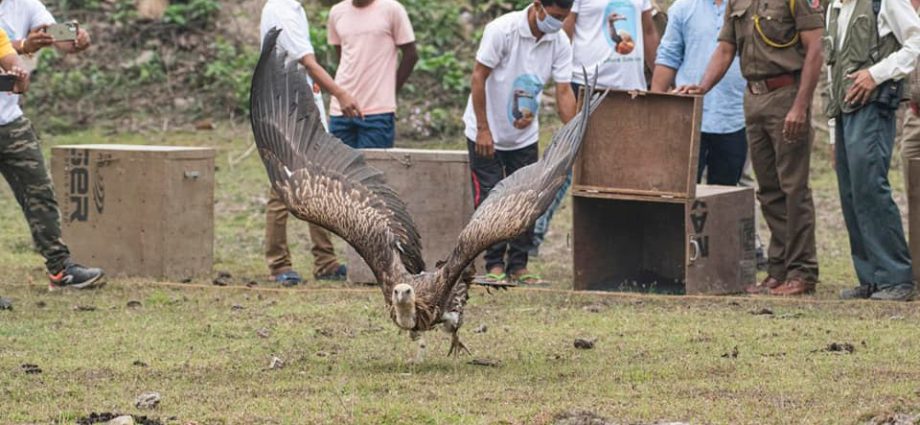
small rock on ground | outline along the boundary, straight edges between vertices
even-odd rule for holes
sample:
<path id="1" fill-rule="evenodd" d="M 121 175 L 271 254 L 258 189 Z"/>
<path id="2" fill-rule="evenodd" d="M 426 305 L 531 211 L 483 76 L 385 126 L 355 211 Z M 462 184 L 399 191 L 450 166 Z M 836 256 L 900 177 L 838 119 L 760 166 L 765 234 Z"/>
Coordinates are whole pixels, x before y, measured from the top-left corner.
<path id="1" fill-rule="evenodd" d="M 579 338 L 574 340 L 574 347 L 578 349 L 582 349 L 586 350 L 594 348 L 596 340 L 591 340 Z"/>
<path id="2" fill-rule="evenodd" d="M 484 323 L 473 330 L 473 333 L 479 334 L 486 333 L 488 329 L 488 328 Z"/>
<path id="3" fill-rule="evenodd" d="M 4 298 L 0 298 L 0 311 L 9 310 L 7 311 L 12 311 L 13 309 L 13 305 L 11 300 Z"/>
<path id="4" fill-rule="evenodd" d="M 33 364 L 23 364 L 22 363 L 21 368 L 26 374 L 34 375 L 32 374 L 40 374 L 43 372 L 41 368 L 37 365 Z"/>
<path id="5" fill-rule="evenodd" d="M 281 369 L 284 368 L 285 364 L 284 360 L 276 356 L 272 356 L 268 369 L 271 370 Z"/>
<path id="6" fill-rule="evenodd" d="M 854 344 L 849 343 L 831 343 L 822 351 L 826 352 L 830 352 L 852 354 L 855 350 Z"/>
<path id="7" fill-rule="evenodd" d="M 133 309 L 142 307 L 142 303 L 140 301 L 134 300 L 132 300 L 127 302 L 126 306 Z"/>
<path id="8" fill-rule="evenodd" d="M 150 409 L 154 408 L 158 406 L 161 400 L 161 395 L 156 392 L 148 392 L 142 394 L 136 398 L 135 402 L 135 406 L 140 409 Z"/>
<path id="9" fill-rule="evenodd" d="M 120 416 L 113 419 L 107 422 L 106 421 L 106 425 L 135 425 L 134 417 L 126 415 L 124 416 Z"/>

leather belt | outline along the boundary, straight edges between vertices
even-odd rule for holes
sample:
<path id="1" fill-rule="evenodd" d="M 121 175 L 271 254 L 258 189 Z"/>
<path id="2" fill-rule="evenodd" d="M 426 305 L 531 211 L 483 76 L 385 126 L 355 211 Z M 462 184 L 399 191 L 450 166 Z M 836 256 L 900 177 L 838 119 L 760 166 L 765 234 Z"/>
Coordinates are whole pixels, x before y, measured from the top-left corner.
<path id="1" fill-rule="evenodd" d="M 757 81 L 748 81 L 748 89 L 752 95 L 763 95 L 781 88 L 796 84 L 797 80 L 797 76 L 795 74 L 789 73 Z"/>

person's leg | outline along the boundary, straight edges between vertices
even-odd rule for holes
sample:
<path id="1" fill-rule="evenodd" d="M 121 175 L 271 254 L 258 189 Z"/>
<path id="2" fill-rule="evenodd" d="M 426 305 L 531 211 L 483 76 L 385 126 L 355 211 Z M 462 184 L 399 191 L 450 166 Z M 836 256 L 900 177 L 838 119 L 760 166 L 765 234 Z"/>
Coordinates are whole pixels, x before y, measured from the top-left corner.
<path id="1" fill-rule="evenodd" d="M 21 118 L 0 128 L 0 170 L 10 186 L 27 220 L 35 246 L 45 259 L 48 273 L 54 276 L 62 271 L 71 254 L 61 238 L 61 222 L 58 204 L 55 198 L 52 184 L 47 172 L 37 136 L 29 120 L 25 118 Z"/>
<path id="2" fill-rule="evenodd" d="M 358 147 L 362 149 L 388 149 L 394 147 L 395 139 L 395 114 L 389 112 L 388 114 L 366 115 L 364 120 L 356 120 L 358 127 L 357 139 Z"/>
<path id="3" fill-rule="evenodd" d="M 904 178 L 904 185 L 908 194 L 910 187 L 910 160 L 920 158 L 920 117 L 914 114 L 912 110 L 908 109 L 905 114 L 904 123 L 901 138 L 901 156 L 902 160 L 901 165 Z"/>
<path id="4" fill-rule="evenodd" d="M 535 223 L 533 237 L 533 244 L 529 252 L 529 256 L 538 256 L 539 248 L 542 244 L 549 229 L 550 224 L 553 217 L 565 198 L 566 194 L 572 183 L 574 175 L 570 172 L 559 191 L 556 194 L 553 201 L 547 210 Z"/>
<path id="5" fill-rule="evenodd" d="M 292 271 L 292 264 L 289 249 L 287 243 L 287 229 L 286 225 L 289 213 L 287 207 L 277 195 L 274 190 L 270 190 L 266 210 L 265 251 L 265 257 L 271 276 L 275 277 Z"/>
<path id="6" fill-rule="evenodd" d="M 329 132 L 347 145 L 353 148 L 359 148 L 358 141 L 358 129 L 354 119 L 342 116 L 331 116 L 329 123 Z"/>
<path id="7" fill-rule="evenodd" d="M 811 152 L 814 136 L 813 129 L 808 125 L 806 134 L 793 141 L 787 141 L 783 135 L 785 117 L 795 101 L 797 89 L 794 85 L 784 89 L 777 90 L 772 125 L 774 147 L 777 153 L 776 168 L 782 191 L 785 196 L 786 226 L 786 246 L 785 244 L 787 279 L 787 288 L 782 289 L 778 295 L 799 295 L 814 291 L 814 286 L 818 280 L 818 270 L 815 231 L 815 210 L 809 181 Z M 810 115 L 806 121 L 810 122 Z"/>
<path id="8" fill-rule="evenodd" d="M 873 271 L 869 261 L 856 213 L 853 187 L 854 183 L 860 185 L 864 182 L 854 182 L 850 169 L 850 154 L 845 138 L 849 137 L 846 128 L 850 120 L 849 115 L 841 115 L 836 118 L 834 152 L 839 195 L 841 203 L 841 208 L 848 234 L 852 259 L 860 287 L 849 295 L 844 295 L 844 298 L 868 298 L 875 289 L 873 281 Z"/>
<path id="9" fill-rule="evenodd" d="M 533 235 L 533 225 L 526 232 L 509 242 L 508 259 L 508 266 L 507 268 L 509 276 L 514 276 L 522 274 L 527 270 L 529 249 L 532 247 Z M 519 169 L 537 162 L 539 158 L 539 148 L 538 143 L 535 143 L 519 150 L 503 152 L 505 169 L 506 175 L 510 175 Z"/>
<path id="10" fill-rule="evenodd" d="M 894 111 L 883 109 L 872 103 L 851 114 L 846 115 L 843 140 L 847 151 L 846 159 L 850 174 L 852 197 L 848 200 L 853 203 L 851 208 L 857 225 L 850 228 L 848 222 L 848 231 L 860 234 L 867 262 L 856 266 L 863 269 L 859 274 L 870 279 L 880 292 L 899 286 L 913 287 L 911 260 L 902 225 L 900 212 L 892 197 L 888 176 L 894 141 L 896 125 Z"/>
<path id="11" fill-rule="evenodd" d="M 311 251 L 314 257 L 314 266 L 313 273 L 314 277 L 321 277 L 324 279 L 344 279 L 342 267 L 338 261 L 335 251 L 333 243 L 330 236 L 330 232 L 320 226 L 310 223 L 309 226 L 309 232 L 312 244 L 313 245 Z"/>
<path id="12" fill-rule="evenodd" d="M 504 177 L 504 170 L 498 157 L 499 151 L 491 158 L 482 157 L 476 154 L 474 141 L 467 139 L 471 176 L 472 192 L 474 208 L 478 208 L 487 198 L 490 192 Z M 505 254 L 508 243 L 500 242 L 487 249 L 484 256 L 486 271 L 490 273 L 499 268 L 503 271 L 505 270 Z"/>
<path id="13" fill-rule="evenodd" d="M 709 166 L 709 159 L 711 155 L 711 143 L 716 135 L 711 133 L 701 133 L 700 139 L 697 180 L 697 184 L 702 184 L 704 174 Z M 707 184 L 712 184 L 709 178 L 707 175 Z"/>
<path id="14" fill-rule="evenodd" d="M 83 267 L 71 261 L 69 249 L 61 238 L 61 220 L 53 186 L 47 171 L 37 135 L 28 119 L 23 117 L 5 126 L 0 126 L 0 170 L 10 186 L 24 214 L 30 228 L 34 243 L 45 260 L 51 283 L 49 289 L 54 290 L 66 287 L 82 289 L 98 286 L 103 282 L 104 272 L 100 269 Z"/>
<path id="15" fill-rule="evenodd" d="M 779 179 L 776 169 L 776 154 L 771 136 L 768 131 L 770 122 L 769 100 L 763 98 L 767 95 L 754 95 L 746 92 L 744 103 L 746 115 L 748 140 L 751 164 L 755 174 L 758 188 L 757 197 L 760 202 L 763 215 L 771 231 L 771 236 L 767 254 L 768 258 L 767 271 L 770 277 L 780 282 L 786 281 L 786 248 L 786 225 L 785 194 L 781 191 Z"/>
<path id="16" fill-rule="evenodd" d="M 713 185 L 734 186 L 738 185 L 744 168 L 747 156 L 747 141 L 744 129 L 733 133 L 712 135 L 709 141 L 707 183 Z"/>

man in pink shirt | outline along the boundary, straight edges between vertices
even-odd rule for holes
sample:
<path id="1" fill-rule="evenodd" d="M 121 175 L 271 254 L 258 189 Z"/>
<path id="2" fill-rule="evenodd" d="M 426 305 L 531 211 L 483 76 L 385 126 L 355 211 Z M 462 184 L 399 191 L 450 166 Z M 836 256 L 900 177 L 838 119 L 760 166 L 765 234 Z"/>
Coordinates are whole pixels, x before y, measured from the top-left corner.
<path id="1" fill-rule="evenodd" d="M 328 40 L 335 48 L 340 63 L 334 81 L 347 92 L 352 93 L 361 109 L 362 114 L 358 117 L 346 117 L 337 99 L 331 99 L 330 132 L 352 148 L 393 148 L 395 136 L 396 95 L 408 79 L 418 59 L 413 28 L 405 8 L 395 0 L 345 0 L 333 6 L 328 19 Z"/>

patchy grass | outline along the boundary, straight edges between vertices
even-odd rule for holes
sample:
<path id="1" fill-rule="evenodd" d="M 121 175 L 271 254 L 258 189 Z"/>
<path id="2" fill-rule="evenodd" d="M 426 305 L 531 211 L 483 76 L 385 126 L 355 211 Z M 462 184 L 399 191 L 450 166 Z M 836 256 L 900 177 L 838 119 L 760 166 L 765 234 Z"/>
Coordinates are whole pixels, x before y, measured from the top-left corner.
<path id="1" fill-rule="evenodd" d="M 158 135 L 109 135 L 93 132 L 47 137 L 46 144 L 117 142 L 214 146 L 220 150 L 216 210 L 216 269 L 232 272 L 236 286 L 218 289 L 201 280 L 188 285 L 114 279 L 105 289 L 86 293 L 47 294 L 39 257 L 33 253 L 24 221 L 7 188 L 0 189 L 0 294 L 14 301 L 14 311 L 0 311 L 0 423 L 70 423 L 92 412 L 115 411 L 153 416 L 169 423 L 357 423 L 411 424 L 550 423 L 558 412 L 582 408 L 624 422 L 689 421 L 693 423 L 855 423 L 878 412 L 917 411 L 920 405 L 919 309 L 917 305 L 835 301 L 834 294 L 854 281 L 833 178 L 824 151 L 816 151 L 813 177 L 819 216 L 819 244 L 823 281 L 817 296 L 802 301 L 759 298 L 679 297 L 570 293 L 569 207 L 562 210 L 536 268 L 555 281 L 547 290 L 517 290 L 492 296 L 476 289 L 472 297 L 462 335 L 477 359 L 497 361 L 497 367 L 472 366 L 468 358 L 446 359 L 448 340 L 441 332 L 428 334 L 430 353 L 424 364 L 410 364 L 415 346 L 386 319 L 378 290 L 317 282 L 302 290 L 286 290 L 264 282 L 265 268 L 261 255 L 266 178 L 255 155 L 231 166 L 247 148 L 248 129 L 242 125 L 215 131 Z M 300 271 L 310 274 L 307 226 L 292 222 L 291 240 Z M 132 405 L 137 394 L 159 391 L 164 399 L 155 411 L 139 411 Z M 594 350 L 575 350 L 574 338 L 597 339 Z M 831 343 L 853 344 L 853 354 L 823 351 Z M 273 354 L 287 361 L 284 369 L 266 370 Z M 25 374 L 22 364 L 37 364 L 42 374 Z M 255 289 L 242 286 L 252 278 L 260 281 Z M 471 332 L 482 324 L 488 328 L 483 334 Z M 753 315 L 764 308 L 773 314 Z M 899 188 L 901 175 L 892 173 Z"/>

